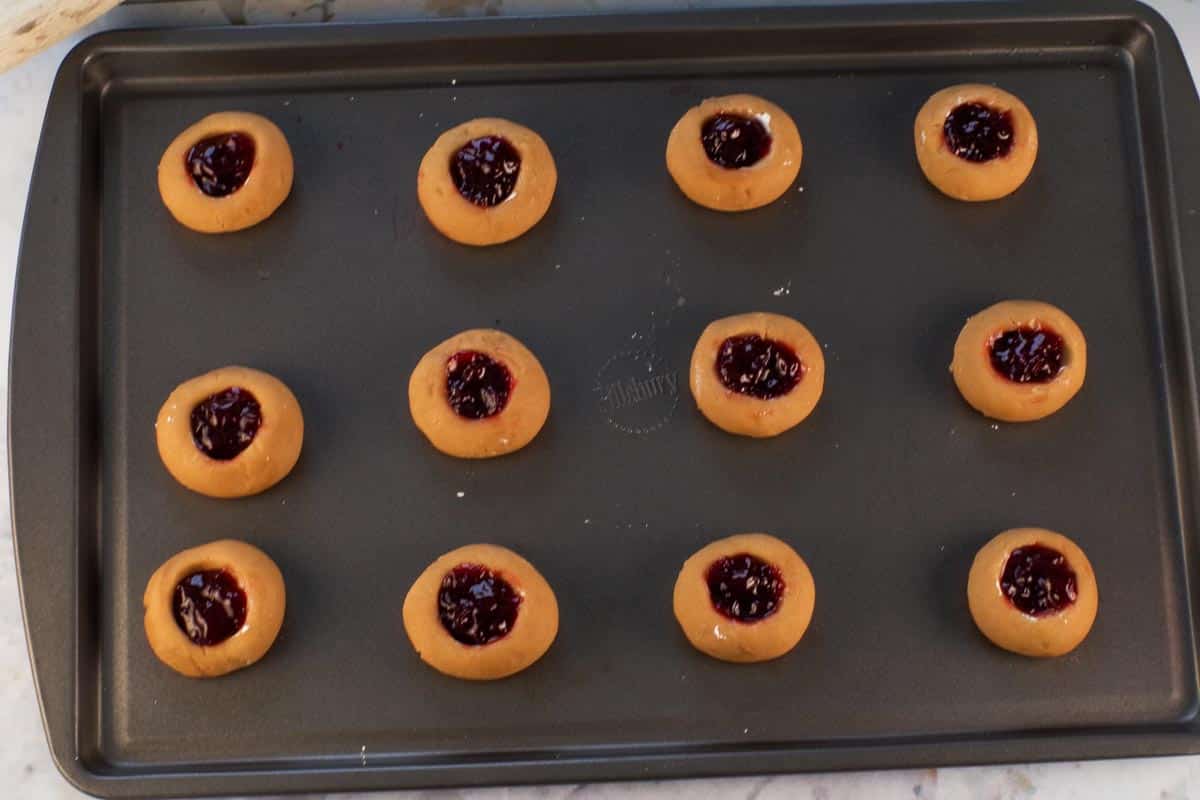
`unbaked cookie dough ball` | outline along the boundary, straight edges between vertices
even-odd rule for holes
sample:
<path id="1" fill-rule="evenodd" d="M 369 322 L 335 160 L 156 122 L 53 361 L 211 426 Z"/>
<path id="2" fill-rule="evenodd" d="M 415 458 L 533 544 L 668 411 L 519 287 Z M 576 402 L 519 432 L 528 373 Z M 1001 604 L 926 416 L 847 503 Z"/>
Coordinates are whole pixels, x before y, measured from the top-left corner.
<path id="1" fill-rule="evenodd" d="M 480 118 L 462 124 L 447 131 L 438 138 L 421 161 L 417 178 L 418 199 L 432 225 L 444 235 L 459 243 L 479 246 L 499 244 L 519 237 L 539 222 L 550 207 L 557 181 L 555 162 L 545 141 L 535 131 L 504 119 Z"/>
<path id="2" fill-rule="evenodd" d="M 695 203 L 717 211 L 745 211 L 769 204 L 782 195 L 796 179 L 801 165 L 802 147 L 800 135 L 791 117 L 778 106 L 762 98 L 746 93 L 708 99 L 685 113 L 669 134 L 666 152 L 667 169 L 682 192 Z"/>
<path id="3" fill-rule="evenodd" d="M 534 439 L 545 423 L 550 409 L 550 385 L 542 366 L 533 353 L 512 336 L 498 330 L 477 329 L 462 332 L 444 341 L 425 354 L 414 369 L 409 382 L 410 413 L 416 425 L 437 449 L 449 455 L 462 458 L 485 458 L 503 455 L 521 449 Z"/>
<path id="4" fill-rule="evenodd" d="M 720 660 L 735 662 L 756 662 L 778 658 L 793 649 L 807 630 L 814 610 L 815 588 L 811 573 L 803 559 L 788 545 L 775 537 L 760 533 L 746 533 L 715 541 L 698 551 L 685 562 L 675 584 L 673 602 L 675 616 L 689 642 L 700 651 Z"/>
<path id="5" fill-rule="evenodd" d="M 773 313 L 754 312 L 720 319 L 710 324 L 702 333 L 693 352 L 690 368 L 690 387 L 698 408 L 712 423 L 730 433 L 760 438 L 778 435 L 803 421 L 815 408 L 823 390 L 825 365 L 822 348 L 806 327 L 794 319 Z"/>
<path id="6" fill-rule="evenodd" d="M 1081 328 L 1063 311 L 1047 303 L 1035 301 L 1003 301 L 970 317 L 956 340 L 950 371 L 963 399 L 987 417 L 1009 422 L 1033 421 L 1053 414 L 1069 402 L 1083 386 L 1087 367 L 1087 347 Z"/>
<path id="7" fill-rule="evenodd" d="M 1062 534 L 1039 528 L 1021 528 L 1006 531 L 996 536 L 979 551 L 970 570 L 967 591 L 970 612 L 980 631 L 997 646 L 1019 654 L 1035 657 L 1060 656 L 1073 650 L 1088 636 L 1098 611 L 1098 589 L 1092 566 L 1080 547 Z"/>
<path id="8" fill-rule="evenodd" d="M 184 382 L 170 394 L 159 411 L 155 427 L 158 450 L 164 465 L 176 480 L 193 491 L 216 498 L 234 498 L 258 494 L 286 478 L 300 456 L 305 424 L 297 398 L 283 382 L 264 372 L 244 367 L 232 366 L 221 368 Z"/>
<path id="9" fill-rule="evenodd" d="M 944 194 L 962 201 L 984 201 L 998 199 L 1015 191 L 1028 177 L 1036 160 L 1038 145 L 1037 128 L 1031 113 L 1019 98 L 996 87 L 979 84 L 963 84 L 945 88 L 929 98 L 918 113 L 913 126 L 917 160 L 927 179 Z"/>
<path id="10" fill-rule="evenodd" d="M 280 630 L 285 613 L 286 598 L 283 577 L 275 563 L 259 549 L 242 541 L 222 540 L 182 551 L 165 562 L 151 576 L 144 594 L 144 628 L 150 647 L 163 663 L 187 677 L 216 677 L 254 664 L 268 652 Z"/>
<path id="11" fill-rule="evenodd" d="M 558 604 L 551 587 L 529 561 L 506 548 L 485 544 L 463 546 L 440 557 L 420 575 L 404 600 L 403 622 L 411 643 L 423 661 L 444 674 L 468 680 L 489 680 L 507 677 L 528 668 L 550 648 L 558 631 Z"/>
<path id="12" fill-rule="evenodd" d="M 207 116 L 185 130 L 168 146 L 158 165 L 158 185 L 163 202 L 177 221 L 189 228 L 203 233 L 224 233 L 251 227 L 271 216 L 289 195 L 293 181 L 293 157 L 285 136 L 273 122 L 259 115 L 245 112 L 222 112 Z"/>

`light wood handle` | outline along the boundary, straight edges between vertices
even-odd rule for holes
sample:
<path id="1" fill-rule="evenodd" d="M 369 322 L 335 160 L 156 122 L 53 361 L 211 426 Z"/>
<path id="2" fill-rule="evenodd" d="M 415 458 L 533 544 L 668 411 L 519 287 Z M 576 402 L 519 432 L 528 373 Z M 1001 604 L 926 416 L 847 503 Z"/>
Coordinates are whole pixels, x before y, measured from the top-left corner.
<path id="1" fill-rule="evenodd" d="M 0 0 L 0 72 L 3 72 L 27 58 L 74 32 L 117 5 L 121 0 Z"/>

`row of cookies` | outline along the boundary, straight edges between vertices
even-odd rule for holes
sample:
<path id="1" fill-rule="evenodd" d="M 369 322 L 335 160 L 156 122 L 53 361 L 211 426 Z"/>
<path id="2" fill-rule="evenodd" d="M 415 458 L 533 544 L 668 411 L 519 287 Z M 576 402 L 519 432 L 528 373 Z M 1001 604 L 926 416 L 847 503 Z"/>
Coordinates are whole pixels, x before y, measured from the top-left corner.
<path id="1" fill-rule="evenodd" d="M 554 590 L 533 565 L 510 549 L 479 543 L 445 553 L 421 573 L 405 597 L 402 615 L 408 638 L 423 661 L 444 674 L 474 681 L 512 676 L 540 659 L 553 643 L 559 628 L 559 609 Z M 264 552 L 242 541 L 222 540 L 181 552 L 162 565 L 150 578 L 144 597 L 144 627 L 152 651 L 167 665 L 188 677 L 216 677 L 254 664 L 269 651 L 282 625 L 287 596 L 281 571 Z M 786 543 L 765 533 L 735 535 L 713 542 L 689 557 L 678 574 L 673 591 L 673 611 L 684 635 L 695 648 L 722 661 L 749 663 L 782 657 L 797 645 L 809 627 L 815 608 L 815 584 L 807 563 Z M 1043 529 L 1025 528 L 1001 532 L 979 551 L 968 575 L 968 608 L 979 630 L 998 647 L 1032 657 L 1058 656 L 1074 650 L 1090 632 L 1098 610 L 1098 591 L 1092 566 L 1080 548 L 1063 535 Z"/>
<path id="2" fill-rule="evenodd" d="M 420 204 L 432 225 L 450 239 L 468 245 L 494 245 L 515 239 L 537 224 L 549 209 L 557 183 L 557 168 L 549 147 L 536 132 L 506 119 L 480 118 L 458 125 L 438 137 L 418 167 L 417 191 Z M 180 133 L 162 155 L 157 171 L 161 197 L 174 218 L 191 229 L 208 233 L 235 232 L 265 220 L 285 201 L 292 188 L 294 163 L 286 137 L 274 123 L 259 115 L 240 112 L 223 112 L 206 117 Z M 784 110 L 770 101 L 747 93 L 708 99 L 685 113 L 667 137 L 666 168 L 684 194 L 698 204 L 719 211 L 744 211 L 770 204 L 788 190 L 800 171 L 803 149 L 798 127 Z M 936 92 L 919 111 L 913 128 L 917 161 L 927 178 L 946 195 L 965 201 L 993 200 L 1015 191 L 1031 172 L 1038 150 L 1036 123 L 1021 99 L 995 87 L 965 83 Z"/>
<path id="3" fill-rule="evenodd" d="M 170 473 L 187 488 L 214 497 L 239 497 L 259 493 L 283 479 L 298 460 L 303 441 L 303 416 L 296 397 L 285 384 L 269 374 L 242 367 L 225 367 L 186 381 L 174 390 L 161 407 L 155 426 L 159 454 Z M 535 439 L 550 411 L 550 383 L 538 358 L 516 338 L 494 329 L 464 331 L 440 343 L 420 359 L 409 380 L 409 408 L 416 425 L 439 451 L 460 458 L 487 458 L 516 451 Z M 821 345 L 803 324 L 783 315 L 758 312 L 719 319 L 706 327 L 693 350 L 688 381 L 698 409 L 713 423 L 727 432 L 754 437 L 776 436 L 802 422 L 815 409 L 825 386 L 825 362 Z M 986 416 L 1007 421 L 1037 420 L 1063 407 L 1082 387 L 1086 374 L 1086 343 L 1081 330 L 1066 313 L 1046 303 L 1007 300 L 970 317 L 957 339 L 950 370 L 963 397 Z"/>

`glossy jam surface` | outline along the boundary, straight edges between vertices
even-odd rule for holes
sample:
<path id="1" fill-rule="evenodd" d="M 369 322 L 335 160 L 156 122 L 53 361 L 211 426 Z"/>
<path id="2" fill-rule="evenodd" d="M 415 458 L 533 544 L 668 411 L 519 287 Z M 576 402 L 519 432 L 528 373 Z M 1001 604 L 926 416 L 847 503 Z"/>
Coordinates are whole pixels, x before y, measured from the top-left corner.
<path id="1" fill-rule="evenodd" d="M 1030 616 L 1039 616 L 1058 612 L 1075 602 L 1077 596 L 1076 575 L 1063 554 L 1051 548 L 1037 543 L 1012 550 L 1005 565 L 1000 581 L 1001 590 L 1017 609 Z"/>
<path id="2" fill-rule="evenodd" d="M 195 406 L 191 413 L 191 428 L 194 444 L 210 458 L 218 460 L 230 460 L 236 457 L 252 442 L 262 423 L 261 409 L 255 397 L 246 389 L 239 387 L 230 387 L 207 398 Z"/>
<path id="3" fill-rule="evenodd" d="M 1012 148 L 1014 139 L 1011 113 L 1000 111 L 980 103 L 972 102 L 957 106 L 946 118 L 943 128 L 947 146 L 958 157 L 971 162 L 980 163 L 1006 156 Z"/>
<path id="4" fill-rule="evenodd" d="M 770 151 L 772 138 L 763 123 L 758 118 L 729 113 L 721 113 L 711 117 L 703 123 L 701 130 L 701 141 L 708 158 L 714 163 L 724 168 L 737 169 L 751 166 L 763 159 Z"/>
<path id="5" fill-rule="evenodd" d="M 250 174 L 255 160 L 255 142 L 249 134 L 233 132 L 212 136 L 201 140 L 191 147 L 184 158 L 189 173 L 199 189 L 206 195 L 213 197 L 224 197 L 237 191 L 243 186 Z"/>
<path id="6" fill-rule="evenodd" d="M 747 553 L 742 553 L 731 556 L 723 557 L 712 563 L 705 574 L 712 603 L 718 612 L 731 619 L 741 622 L 754 622 L 772 615 L 778 608 L 784 592 L 785 584 L 778 570 L 771 564 Z"/>
<path id="7" fill-rule="evenodd" d="M 441 624 L 454 639 L 466 645 L 484 645 L 502 638 L 511 632 L 517 617 L 522 598 L 507 581 L 482 564 L 463 563 L 453 568 L 443 577 L 438 595 L 438 613 Z"/>
<path id="8" fill-rule="evenodd" d="M 727 338 L 717 351 L 716 366 L 718 376 L 726 389 L 761 399 L 773 399 L 789 393 L 803 377 L 803 365 L 796 353 L 783 342 L 762 337 L 755 333 Z"/>
<path id="9" fill-rule="evenodd" d="M 447 399 L 453 410 L 461 417 L 478 420 L 490 417 L 502 411 L 507 405 L 513 385 L 511 373 L 505 365 L 480 352 L 474 351 L 458 351 L 447 360 Z"/>
<path id="10" fill-rule="evenodd" d="M 507 140 L 499 136 L 486 136 L 471 140 L 452 155 L 450 166 L 451 177 L 460 194 L 475 205 L 486 208 L 500 204 L 512 194 L 521 169 L 521 157 L 515 147 Z"/>
<path id="11" fill-rule="evenodd" d="M 1066 360 L 1066 346 L 1063 338 L 1047 327 L 1021 326 L 1017 328 L 1003 331 L 989 344 L 989 354 L 993 368 L 1002 376 L 1015 383 L 1043 383 L 1051 381 L 1059 374 Z"/>
<path id="12" fill-rule="evenodd" d="M 205 646 L 216 645 L 229 638 L 239 631 L 245 623 L 247 610 L 247 597 L 232 574 L 225 570 L 205 570 L 192 573 L 177 584 L 173 598 L 174 617 L 180 628 L 194 644 Z"/>

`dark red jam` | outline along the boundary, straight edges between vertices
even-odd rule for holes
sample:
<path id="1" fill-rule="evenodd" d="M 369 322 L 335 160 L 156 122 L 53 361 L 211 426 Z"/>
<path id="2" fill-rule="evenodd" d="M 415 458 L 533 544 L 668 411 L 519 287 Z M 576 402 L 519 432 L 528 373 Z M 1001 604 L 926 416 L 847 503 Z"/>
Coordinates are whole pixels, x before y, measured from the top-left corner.
<path id="1" fill-rule="evenodd" d="M 500 204 L 512 194 L 521 168 L 521 157 L 515 147 L 507 140 L 499 136 L 484 136 L 470 141 L 464 145 L 453 155 L 450 165 L 451 177 L 460 194 L 475 205 L 487 208 Z"/>
<path id="2" fill-rule="evenodd" d="M 1017 609 L 1030 616 L 1040 616 L 1058 612 L 1074 603 L 1077 597 L 1076 575 L 1062 553 L 1037 543 L 1012 550 L 1005 565 L 1000 581 L 1001 590 Z"/>
<path id="3" fill-rule="evenodd" d="M 483 565 L 464 563 L 453 568 L 443 577 L 438 596 L 438 610 L 440 623 L 454 639 L 466 645 L 484 645 L 502 638 L 512 631 L 522 598 L 507 581 Z"/>
<path id="4" fill-rule="evenodd" d="M 1066 346 L 1063 338 L 1053 331 L 1044 327 L 1021 326 L 1001 333 L 989 344 L 989 353 L 992 366 L 1000 375 L 1015 383 L 1043 383 L 1051 381 L 1059 374 L 1066 360 Z"/>
<path id="5" fill-rule="evenodd" d="M 792 349 L 782 342 L 762 337 L 755 333 L 727 338 L 718 350 L 716 361 L 717 373 L 723 385 L 729 390 L 761 399 L 771 399 L 787 394 L 799 383 L 803 376 L 803 366 L 799 358 Z"/>
<path id="6" fill-rule="evenodd" d="M 253 440 L 262 423 L 261 409 L 255 397 L 247 390 L 240 387 L 231 387 L 206 398 L 194 407 L 191 413 L 191 428 L 194 444 L 210 458 L 218 460 L 231 460 L 240 454 Z"/>
<path id="7" fill-rule="evenodd" d="M 958 157 L 971 162 L 981 163 L 1006 156 L 1011 149 L 1014 141 L 1011 114 L 1006 111 L 999 111 L 983 104 L 972 102 L 957 106 L 946 118 L 943 128 L 947 146 Z"/>
<path id="8" fill-rule="evenodd" d="M 179 627 L 195 645 L 208 646 L 219 644 L 237 633 L 245 624 L 247 609 L 246 596 L 231 573 L 224 570 L 205 570 L 192 573 L 179 582 L 174 590 L 173 605 L 174 617 Z"/>
<path id="9" fill-rule="evenodd" d="M 501 412 L 506 406 L 513 387 L 513 380 L 510 372 L 505 365 L 480 352 L 472 351 L 459 351 L 447 360 L 447 396 L 449 404 L 458 415 L 470 419 L 483 419 Z"/>
<path id="10" fill-rule="evenodd" d="M 215 135 L 201 140 L 191 147 L 185 157 L 186 166 L 194 182 L 204 194 L 213 197 L 224 197 L 235 192 L 243 186 L 249 176 L 255 162 L 255 142 L 249 134 L 233 132 Z"/>
<path id="11" fill-rule="evenodd" d="M 743 553 L 718 559 L 708 569 L 705 575 L 713 605 L 722 615 L 740 622 L 754 622 L 770 616 L 777 610 L 784 592 L 785 584 L 778 570 L 770 564 L 750 554 Z"/>
<path id="12" fill-rule="evenodd" d="M 759 118 L 730 113 L 720 113 L 704 121 L 701 130 L 701 141 L 706 154 L 712 162 L 722 167 L 733 169 L 752 166 L 768 155 L 773 139 Z"/>

